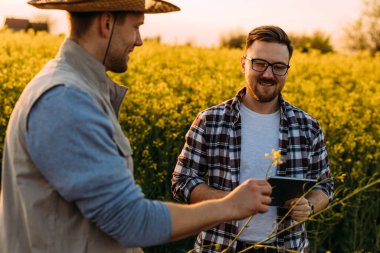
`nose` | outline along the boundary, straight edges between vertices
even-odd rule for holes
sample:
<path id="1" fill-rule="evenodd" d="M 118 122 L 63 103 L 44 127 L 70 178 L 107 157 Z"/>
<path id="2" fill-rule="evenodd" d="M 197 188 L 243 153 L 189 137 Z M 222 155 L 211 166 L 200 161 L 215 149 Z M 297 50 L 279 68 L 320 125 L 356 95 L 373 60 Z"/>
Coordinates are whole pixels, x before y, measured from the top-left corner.
<path id="1" fill-rule="evenodd" d="M 268 66 L 266 70 L 264 71 L 262 75 L 263 77 L 274 78 L 274 76 L 272 66 Z"/>
<path id="2" fill-rule="evenodd" d="M 136 41 L 135 42 L 135 46 L 142 46 L 143 44 L 143 43 L 140 32 L 139 30 L 137 33 Z"/>

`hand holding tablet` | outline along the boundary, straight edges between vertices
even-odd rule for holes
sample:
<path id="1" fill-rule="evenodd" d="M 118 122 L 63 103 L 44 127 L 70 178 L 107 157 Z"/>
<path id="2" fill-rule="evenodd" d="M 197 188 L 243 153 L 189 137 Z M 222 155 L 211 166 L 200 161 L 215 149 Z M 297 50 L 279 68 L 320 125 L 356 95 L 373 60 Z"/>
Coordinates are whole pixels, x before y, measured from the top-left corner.
<path id="1" fill-rule="evenodd" d="M 317 183 L 317 180 L 311 179 L 304 179 L 285 177 L 281 177 L 276 176 L 268 178 L 268 182 L 271 184 L 272 188 L 272 196 L 271 194 L 272 199 L 271 206 L 280 206 L 282 207 L 287 200 L 300 197 L 312 187 Z"/>

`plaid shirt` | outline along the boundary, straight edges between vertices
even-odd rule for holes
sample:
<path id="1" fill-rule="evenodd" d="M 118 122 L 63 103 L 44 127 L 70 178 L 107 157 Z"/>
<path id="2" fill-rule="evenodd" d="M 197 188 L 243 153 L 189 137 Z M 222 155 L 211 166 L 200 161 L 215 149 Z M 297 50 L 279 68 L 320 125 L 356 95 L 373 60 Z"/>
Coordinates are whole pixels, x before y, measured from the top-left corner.
<path id="1" fill-rule="evenodd" d="M 235 98 L 226 101 L 219 105 L 210 108 L 202 112 L 197 116 L 186 136 L 186 142 L 177 162 L 172 179 L 172 192 L 177 200 L 189 203 L 192 190 L 198 185 L 206 182 L 206 174 L 208 174 L 208 183 L 211 187 L 225 191 L 231 191 L 239 185 L 241 142 L 241 129 L 240 104 L 246 92 L 244 87 Z M 329 163 L 322 131 L 316 120 L 301 110 L 292 106 L 280 96 L 280 111 L 279 148 L 285 163 L 277 166 L 277 176 L 314 179 L 318 178 L 325 179 L 330 177 Z M 195 245 L 195 250 L 202 246 L 220 244 L 218 251 L 213 247 L 204 247 L 201 252 L 219 252 L 227 247 L 237 234 L 237 220 L 221 224 L 214 228 L 200 233 Z M 277 246 L 302 252 L 308 251 L 309 244 L 306 233 L 305 224 L 301 224 L 279 235 L 275 241 Z M 333 183 L 331 181 L 317 186 L 331 199 L 333 195 Z M 288 218 L 279 226 L 278 231 L 290 225 L 292 219 Z M 236 242 L 232 246 L 230 252 L 235 252 Z"/>

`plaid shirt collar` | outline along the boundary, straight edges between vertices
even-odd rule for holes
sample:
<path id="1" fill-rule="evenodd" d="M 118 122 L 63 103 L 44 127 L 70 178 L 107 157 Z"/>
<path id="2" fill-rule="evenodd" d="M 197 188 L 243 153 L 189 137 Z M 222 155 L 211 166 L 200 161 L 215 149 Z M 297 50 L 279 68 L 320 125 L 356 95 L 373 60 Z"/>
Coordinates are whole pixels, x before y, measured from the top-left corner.
<path id="1" fill-rule="evenodd" d="M 234 117 L 234 123 L 238 122 L 240 114 L 240 108 L 242 101 L 242 100 L 245 95 L 247 91 L 247 87 L 243 87 L 243 88 L 239 90 L 237 94 L 233 99 L 230 108 L 232 117 L 233 115 Z M 285 125 L 287 125 L 288 120 L 287 119 L 288 116 L 287 113 L 288 110 L 286 108 L 288 107 L 289 103 L 285 101 L 281 93 L 280 93 L 278 98 L 280 106 L 281 123 Z"/>

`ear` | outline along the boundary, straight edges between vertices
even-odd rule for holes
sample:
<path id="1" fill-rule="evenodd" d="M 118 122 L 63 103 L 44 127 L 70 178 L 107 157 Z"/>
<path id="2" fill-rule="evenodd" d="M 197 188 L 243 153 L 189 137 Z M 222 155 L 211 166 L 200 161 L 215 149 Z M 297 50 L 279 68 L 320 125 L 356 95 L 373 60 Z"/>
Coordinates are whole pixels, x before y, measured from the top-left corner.
<path id="1" fill-rule="evenodd" d="M 104 38 L 108 38 L 110 36 L 113 25 L 114 21 L 115 23 L 114 17 L 111 12 L 104 12 L 99 15 L 98 25 L 99 23 L 99 30 L 100 36 Z"/>
<path id="2" fill-rule="evenodd" d="M 240 58 L 241 62 L 241 67 L 242 73 L 246 73 L 245 72 L 246 58 L 245 60 L 244 56 L 241 56 L 241 60 Z"/>

